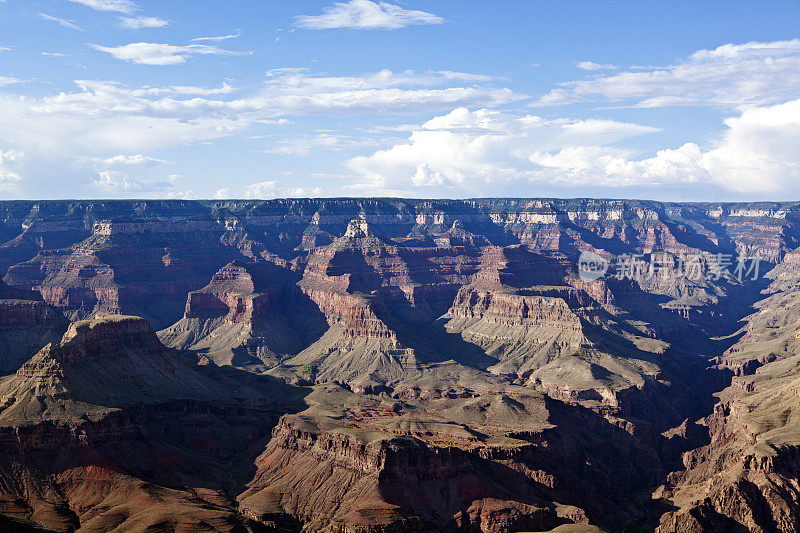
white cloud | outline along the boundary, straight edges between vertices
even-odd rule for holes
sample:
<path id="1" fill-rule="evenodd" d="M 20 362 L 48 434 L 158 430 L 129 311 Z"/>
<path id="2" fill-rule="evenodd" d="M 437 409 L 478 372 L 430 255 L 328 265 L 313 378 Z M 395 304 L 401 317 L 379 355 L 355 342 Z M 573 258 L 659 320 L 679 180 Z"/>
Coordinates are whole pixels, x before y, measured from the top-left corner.
<path id="1" fill-rule="evenodd" d="M 600 64 L 590 61 L 579 61 L 581 62 L 576 62 L 576 66 L 580 69 L 589 71 L 610 70 L 614 70 L 620 67 L 610 64 Z"/>
<path id="2" fill-rule="evenodd" d="M 463 108 L 432 119 L 413 131 L 407 141 L 369 155 L 350 159 L 349 166 L 364 178 L 357 186 L 364 190 L 379 191 L 391 185 L 399 193 L 428 195 L 456 190 L 465 195 L 495 195 L 500 185 L 521 190 L 525 184 L 552 185 L 569 188 L 579 186 L 622 188 L 627 187 L 708 186 L 735 193 L 796 197 L 796 185 L 800 179 L 800 103 L 799 99 L 782 104 L 750 108 L 725 122 L 726 129 L 715 144 L 706 150 L 689 141 L 678 148 L 660 150 L 648 158 L 616 145 L 621 140 L 655 130 L 644 126 L 604 120 L 545 119 L 529 115 L 521 116 L 487 110 L 469 111 Z"/>
<path id="3" fill-rule="evenodd" d="M 326 195 L 326 190 L 320 187 L 288 187 L 282 186 L 281 182 L 274 180 L 270 180 L 251 184 L 246 188 L 246 197 L 252 199 L 270 199 L 280 197 L 316 197 Z M 220 189 L 216 192 L 224 191 L 224 195 L 228 195 L 229 189 Z"/>
<path id="4" fill-rule="evenodd" d="M 57 17 L 44 13 L 38 13 L 39 17 L 45 20 L 51 21 L 56 23 L 64 27 L 75 30 L 80 31 L 84 31 L 84 28 L 78 26 L 71 21 Z"/>
<path id="5" fill-rule="evenodd" d="M 508 89 L 499 89 L 471 84 L 467 85 L 462 81 L 436 73 L 419 73 L 408 71 L 399 74 L 386 69 L 366 76 L 312 76 L 302 69 L 277 69 L 269 72 L 265 95 L 262 103 L 279 104 L 285 111 L 293 113 L 337 112 L 346 113 L 369 112 L 420 112 L 460 106 L 496 106 L 526 98 Z"/>
<path id="6" fill-rule="evenodd" d="M 0 190 L 6 191 L 15 189 L 17 185 L 21 180 L 20 176 L 13 168 L 14 162 L 21 158 L 22 154 L 16 151 L 6 151 L 0 150 Z"/>
<path id="7" fill-rule="evenodd" d="M 7 46 L 0 46 L 0 53 L 7 51 L 13 50 L 12 49 L 12 48 Z"/>
<path id="8" fill-rule="evenodd" d="M 123 13 L 127 14 L 132 13 L 137 10 L 136 4 L 130 0 L 68 0 L 74 3 L 80 4 L 93 9 L 101 11 L 107 11 Z"/>
<path id="9" fill-rule="evenodd" d="M 122 27 L 130 29 L 153 28 L 160 28 L 169 25 L 169 21 L 156 17 L 138 16 L 140 17 L 120 17 L 119 20 Z"/>
<path id="10" fill-rule="evenodd" d="M 562 180 L 571 184 L 596 179 L 597 175 L 582 177 L 589 161 L 609 161 L 627 156 L 627 151 L 611 146 L 615 142 L 657 130 L 649 127 L 607 120 L 546 119 L 531 115 L 518 116 L 485 109 L 472 112 L 465 108 L 459 108 L 445 115 L 435 117 L 412 132 L 408 141 L 367 156 L 353 158 L 349 163 L 352 169 L 374 182 L 405 184 L 406 188 L 435 187 L 444 190 L 458 186 L 461 191 L 485 194 L 493 190 L 493 184 L 517 181 L 545 181 Z"/>
<path id="11" fill-rule="evenodd" d="M 230 197 L 230 188 L 225 187 L 227 188 L 220 188 L 215 191 L 214 196 L 215 199 L 225 199 Z"/>
<path id="12" fill-rule="evenodd" d="M 0 76 L 0 87 L 7 85 L 22 83 L 25 81 L 20 79 L 15 78 L 7 77 Z"/>
<path id="13" fill-rule="evenodd" d="M 40 52 L 40 55 L 44 56 L 53 57 L 65 57 L 67 54 L 59 52 Z"/>
<path id="14" fill-rule="evenodd" d="M 282 190 L 281 196 L 288 197 L 318 197 L 326 195 L 327 193 L 325 189 L 321 187 L 296 187 L 292 188 L 287 188 Z"/>
<path id="15" fill-rule="evenodd" d="M 106 166 L 132 166 L 159 165 L 167 164 L 170 162 L 167 161 L 140 154 L 130 155 L 122 154 L 96 161 Z"/>
<path id="16" fill-rule="evenodd" d="M 352 29 L 396 29 L 411 25 L 444 23 L 444 19 L 431 13 L 415 10 L 407 10 L 397 5 L 387 2 L 376 2 L 369 0 L 350 0 L 346 2 L 336 2 L 331 6 L 323 9 L 323 15 L 296 16 L 296 27 L 314 30 L 343 28 Z"/>
<path id="17" fill-rule="evenodd" d="M 182 191 L 177 189 L 174 184 L 175 179 L 170 179 L 172 176 L 165 181 L 148 181 L 136 179 L 123 172 L 114 170 L 105 170 L 99 172 L 97 176 L 92 180 L 92 186 L 107 193 L 122 196 L 138 196 L 141 194 L 150 194 L 157 193 L 159 196 L 171 198 L 183 198 L 194 195 L 189 191 Z"/>
<path id="18" fill-rule="evenodd" d="M 179 99 L 177 93 L 168 88 L 128 89 L 113 83 L 78 80 L 79 91 L 62 92 L 46 97 L 21 97 L 0 93 L 0 114 L 5 118 L 0 123 L 0 142 L 8 141 L 12 146 L 31 150 L 46 159 L 58 158 L 91 157 L 105 153 L 129 153 L 197 143 L 225 136 L 245 128 L 253 123 L 253 119 L 245 116 L 240 117 L 223 102 L 190 97 Z"/>
<path id="19" fill-rule="evenodd" d="M 691 106 L 708 105 L 733 107 L 775 104 L 800 96 L 800 38 L 785 41 L 726 44 L 712 50 L 700 50 L 678 64 L 659 67 L 636 67 L 611 75 L 600 75 L 584 80 L 565 82 L 540 98 L 534 105 L 556 105 L 584 101 L 604 101 L 637 107 Z"/>
<path id="20" fill-rule="evenodd" d="M 444 71 L 438 71 L 435 73 L 442 76 L 446 79 L 455 80 L 459 80 L 473 82 L 485 82 L 493 80 L 491 76 L 467 73 L 452 71 L 442 70 Z"/>
<path id="21" fill-rule="evenodd" d="M 197 145 L 257 128 L 261 129 L 252 133 L 264 135 L 269 126 L 289 123 L 288 117 L 295 116 L 375 114 L 386 115 L 405 113 L 437 112 L 459 106 L 487 106 L 517 101 L 522 97 L 511 91 L 448 78 L 441 74 L 385 71 L 359 76 L 320 76 L 297 70 L 272 71 L 260 88 L 243 95 L 226 81 L 215 87 L 173 86 L 128 87 L 119 83 L 91 80 L 76 80 L 76 88 L 56 91 L 43 96 L 28 94 L 24 96 L 0 90 L 0 146 L 27 152 L 24 176 L 37 176 L 62 168 L 65 188 L 71 179 L 81 187 L 87 187 L 86 175 L 98 176 L 99 171 L 124 170 L 125 174 L 100 177 L 94 191 L 110 187 L 121 190 L 135 190 L 143 194 L 152 189 L 134 189 L 137 183 L 157 178 L 142 170 L 143 176 L 130 174 L 135 169 L 151 168 L 142 159 L 155 150 L 161 152 L 177 146 Z M 287 152 L 303 153 L 318 146 L 334 150 L 370 146 L 371 135 L 353 135 L 319 132 L 306 138 L 289 139 L 275 148 Z M 9 79 L 5 83 L 18 83 L 23 80 Z M 140 165 L 126 164 L 136 160 L 143 161 Z M 281 191 L 281 195 L 290 195 L 292 191 Z M 389 135 L 378 135 L 382 142 Z"/>
<path id="22" fill-rule="evenodd" d="M 266 199 L 275 197 L 279 182 L 274 180 L 270 180 L 251 184 L 246 188 L 246 198 Z"/>
<path id="23" fill-rule="evenodd" d="M 364 76 L 315 76 L 303 71 L 290 70 L 270 73 L 265 84 L 258 92 L 238 98 L 229 97 L 234 90 L 227 82 L 215 88 L 185 86 L 129 88 L 113 82 L 76 80 L 77 90 L 63 91 L 44 97 L 20 97 L 0 92 L 0 141 L 21 149 L 30 148 L 51 156 L 95 157 L 99 153 L 135 153 L 211 140 L 245 130 L 254 124 L 283 124 L 287 115 L 302 115 L 372 113 L 390 114 L 435 111 L 460 106 L 493 106 L 518 100 L 522 97 L 509 90 L 473 85 L 465 86 L 436 74 L 394 73 L 386 71 Z M 20 82 L 11 78 L 7 83 Z"/>
<path id="24" fill-rule="evenodd" d="M 226 82 L 223 82 L 220 87 L 207 88 L 194 86 L 171 86 L 168 90 L 178 95 L 195 95 L 204 96 L 228 94 L 236 91 L 236 88 L 235 88 Z"/>
<path id="25" fill-rule="evenodd" d="M 233 34 L 220 36 L 202 37 L 194 38 L 190 40 L 193 42 L 200 42 L 205 41 L 218 42 L 234 38 L 241 36 L 241 30 L 235 30 L 237 31 Z"/>
<path id="26" fill-rule="evenodd" d="M 93 181 L 93 185 L 108 192 L 139 190 L 143 187 L 141 182 L 129 180 L 127 176 L 117 171 L 101 171 L 97 177 Z"/>
<path id="27" fill-rule="evenodd" d="M 190 55 L 242 55 L 248 53 L 230 51 L 207 45 L 192 45 L 180 46 L 155 43 L 139 42 L 113 47 L 109 47 L 93 44 L 89 45 L 96 50 L 108 53 L 118 59 L 132 62 L 137 64 L 154 65 L 158 66 L 183 64 Z"/>
<path id="28" fill-rule="evenodd" d="M 712 180 L 729 189 L 748 193 L 765 192 L 786 194 L 794 198 L 798 195 L 797 185 L 800 180 L 800 98 L 780 105 L 748 108 L 740 116 L 727 119 L 724 123 L 727 127 L 719 144 L 713 149 L 703 154 L 701 164 L 709 173 Z"/>

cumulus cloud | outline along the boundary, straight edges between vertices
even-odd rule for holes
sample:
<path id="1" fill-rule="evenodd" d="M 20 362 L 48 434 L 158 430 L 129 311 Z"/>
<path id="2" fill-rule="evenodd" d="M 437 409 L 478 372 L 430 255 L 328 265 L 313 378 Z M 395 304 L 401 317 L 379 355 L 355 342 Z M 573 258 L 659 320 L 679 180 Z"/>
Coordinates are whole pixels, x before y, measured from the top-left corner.
<path id="1" fill-rule="evenodd" d="M 800 96 L 800 39 L 782 41 L 726 44 L 713 49 L 697 51 L 680 63 L 659 67 L 638 67 L 608 75 L 598 75 L 589 79 L 565 82 L 540 98 L 534 105 L 556 105 L 585 101 L 606 101 L 617 104 L 644 108 L 651 107 L 711 105 L 732 107 L 775 104 Z"/>
<path id="2" fill-rule="evenodd" d="M 99 172 L 97 176 L 90 181 L 94 188 L 114 196 L 127 197 L 135 197 L 143 195 L 156 195 L 169 198 L 188 198 L 194 196 L 192 192 L 178 189 L 175 185 L 175 179 L 171 176 L 162 181 L 151 181 L 134 178 L 124 172 L 116 170 L 105 170 Z"/>
<path id="3" fill-rule="evenodd" d="M 21 158 L 22 154 L 16 151 L 8 151 L 0 150 L 0 190 L 6 191 L 15 189 L 17 185 L 21 180 L 20 176 L 14 169 L 14 162 Z"/>
<path id="4" fill-rule="evenodd" d="M 306 15 L 296 17 L 296 27 L 313 30 L 345 28 L 350 29 L 378 29 L 389 30 L 402 28 L 410 25 L 431 24 L 440 24 L 444 22 L 443 18 L 428 12 L 405 9 L 395 4 L 387 2 L 376 2 L 369 0 L 350 0 L 346 2 L 336 2 L 332 6 L 324 8 L 321 15 Z"/>
<path id="5" fill-rule="evenodd" d="M 125 174 L 113 171 L 101 171 L 97 177 L 93 181 L 93 185 L 106 191 L 111 192 L 135 190 L 140 190 L 143 186 L 141 182 L 129 180 Z"/>
<path id="6" fill-rule="evenodd" d="M 160 28 L 169 25 L 169 21 L 156 17 L 139 16 L 141 17 L 120 17 L 119 20 L 122 27 L 130 29 L 153 28 Z"/>
<path id="7" fill-rule="evenodd" d="M 214 196 L 215 199 L 224 199 L 229 198 L 230 194 L 230 188 L 226 187 L 224 188 L 220 188 L 215 191 Z"/>
<path id="8" fill-rule="evenodd" d="M 741 192 L 752 193 L 760 192 L 787 193 L 794 197 L 798 194 L 797 185 L 800 181 L 800 99 L 796 99 L 782 104 L 749 108 L 739 116 L 725 120 L 726 129 L 721 140 L 715 148 L 703 154 L 701 164 L 709 173 L 712 179 L 726 188 Z"/>
<path id="9" fill-rule="evenodd" d="M 800 100 L 782 104 L 751 108 L 725 121 L 726 129 L 714 145 L 706 150 L 691 142 L 674 149 L 662 149 L 649 158 L 619 146 L 619 141 L 656 130 L 649 127 L 607 120 L 544 119 L 533 115 L 514 115 L 486 109 L 471 111 L 462 108 L 430 120 L 413 131 L 407 141 L 369 155 L 352 158 L 348 165 L 365 178 L 360 184 L 361 188 L 374 190 L 392 186 L 401 192 L 426 195 L 456 190 L 460 194 L 491 195 L 501 186 L 513 185 L 518 190 L 526 184 L 553 185 L 569 188 L 579 186 L 622 187 L 711 186 L 738 193 L 796 194 L 794 188 L 800 175 Z"/>
<path id="10" fill-rule="evenodd" d="M 68 0 L 71 2 L 83 5 L 90 8 L 101 11 L 106 11 L 123 13 L 127 14 L 132 13 L 137 10 L 136 4 L 131 0 Z"/>
<path id="11" fill-rule="evenodd" d="M 45 13 L 38 13 L 39 17 L 45 20 L 51 21 L 56 23 L 64 27 L 75 30 L 80 31 L 84 31 L 84 28 L 78 26 L 74 23 L 72 21 L 53 16 Z"/>
<path id="12" fill-rule="evenodd" d="M 253 199 L 268 199 L 280 197 L 317 197 L 325 194 L 325 190 L 320 187 L 286 187 L 276 180 L 271 180 L 251 184 L 246 188 L 246 197 Z"/>
<path id="13" fill-rule="evenodd" d="M 265 181 L 251 184 L 247 187 L 246 192 L 247 198 L 255 198 L 259 199 L 274 198 L 279 184 L 279 182 L 274 180 Z"/>
<path id="14" fill-rule="evenodd" d="M 487 109 L 472 111 L 460 108 L 445 115 L 434 117 L 412 132 L 407 142 L 398 144 L 387 150 L 380 150 L 369 156 L 356 157 L 350 161 L 350 168 L 372 180 L 397 183 L 404 182 L 410 187 L 458 188 L 467 192 L 491 191 L 492 184 L 512 181 L 559 180 L 572 183 L 597 177 L 581 176 L 587 160 L 620 158 L 627 154 L 624 150 L 611 146 L 614 142 L 658 130 L 645 126 L 608 120 L 546 119 L 532 115 L 514 115 Z M 547 156 L 559 158 L 559 162 L 547 160 Z M 572 153 L 564 152 L 566 146 L 574 149 Z M 565 168 L 572 166 L 572 172 L 565 172 Z"/>
<path id="15" fill-rule="evenodd" d="M 108 53 L 117 59 L 132 62 L 137 64 L 165 66 L 185 63 L 188 57 L 194 55 L 244 55 L 250 52 L 238 52 L 221 49 L 215 46 L 203 45 L 189 45 L 181 46 L 166 44 L 141 42 L 112 47 L 90 44 L 90 46 L 96 50 Z"/>

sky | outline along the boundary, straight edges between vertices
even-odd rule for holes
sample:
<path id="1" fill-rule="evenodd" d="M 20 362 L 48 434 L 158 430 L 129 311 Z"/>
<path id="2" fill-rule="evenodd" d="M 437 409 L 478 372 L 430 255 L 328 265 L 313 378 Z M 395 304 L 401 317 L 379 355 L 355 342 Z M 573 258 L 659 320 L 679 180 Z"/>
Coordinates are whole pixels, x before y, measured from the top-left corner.
<path id="1" fill-rule="evenodd" d="M 325 0 L 0 0 L 0 199 L 121 198 L 179 198 L 183 199 L 372 196 L 432 198 L 509 197 L 601 197 L 688 201 L 800 200 L 800 2 L 629 1 Z"/>

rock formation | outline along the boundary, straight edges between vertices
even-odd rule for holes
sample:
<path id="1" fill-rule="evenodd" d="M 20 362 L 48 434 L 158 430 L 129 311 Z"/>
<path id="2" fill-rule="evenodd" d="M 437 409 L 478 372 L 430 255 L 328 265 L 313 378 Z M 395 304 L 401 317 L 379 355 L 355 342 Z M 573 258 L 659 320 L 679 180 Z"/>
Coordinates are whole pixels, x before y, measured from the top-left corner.
<path id="1" fill-rule="evenodd" d="M 292 399 L 278 386 L 267 382 L 251 384 L 248 376 L 199 367 L 171 352 L 161 345 L 148 321 L 135 317 L 113 315 L 72 323 L 60 342 L 47 345 L 12 376 L 0 382 L 0 513 L 16 527 L 34 523 L 51 530 L 70 531 L 79 526 L 99 530 L 117 527 L 136 530 L 151 528 L 196 528 L 205 523 L 227 531 L 243 526 L 226 494 L 226 474 L 232 460 L 268 431 L 275 414 Z"/>
<path id="2" fill-rule="evenodd" d="M 579 199 L 482 199 L 461 201 L 390 199 L 300 199 L 265 201 L 0 202 L 0 265 L 8 269 L 0 293 L 0 529 L 99 530 L 453 531 L 474 532 L 623 530 L 698 531 L 713 530 L 798 531 L 797 449 L 800 281 L 800 203 L 721 204 Z M 613 262 L 600 280 L 581 279 L 576 261 L 583 251 Z M 758 261 L 761 275 L 733 276 L 739 256 L 749 270 Z"/>

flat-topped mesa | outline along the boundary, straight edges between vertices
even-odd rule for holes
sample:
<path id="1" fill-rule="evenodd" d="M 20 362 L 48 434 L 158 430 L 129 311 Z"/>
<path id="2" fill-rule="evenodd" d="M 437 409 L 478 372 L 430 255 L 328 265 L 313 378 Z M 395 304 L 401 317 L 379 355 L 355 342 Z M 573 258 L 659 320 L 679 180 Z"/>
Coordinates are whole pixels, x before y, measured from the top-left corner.
<path id="1" fill-rule="evenodd" d="M 150 323 L 143 318 L 123 315 L 101 315 L 95 318 L 73 322 L 69 327 L 59 344 L 51 349 L 52 356 L 57 360 L 66 364 L 77 363 L 87 358 L 110 357 L 121 348 L 130 348 L 142 353 L 148 353 L 161 351 L 165 349 L 158 339 Z"/>
<path id="2" fill-rule="evenodd" d="M 479 290 L 469 287 L 463 287 L 458 293 L 452 306 L 448 312 L 448 316 L 453 317 L 484 319 L 489 322 L 514 326 L 536 326 L 545 325 L 560 330 L 580 334 L 582 330 L 579 318 L 569 307 L 564 299 L 558 297 L 521 295 L 497 291 Z"/>
<path id="3" fill-rule="evenodd" d="M 504 287 L 522 288 L 537 285 L 562 285 L 568 282 L 570 275 L 570 271 L 574 269 L 574 264 L 563 254 L 545 254 L 531 251 L 527 246 L 514 245 L 505 247 L 493 246 L 487 246 L 480 249 L 479 264 L 474 268 L 477 270 L 468 283 L 476 287 L 491 289 L 500 289 Z"/>

